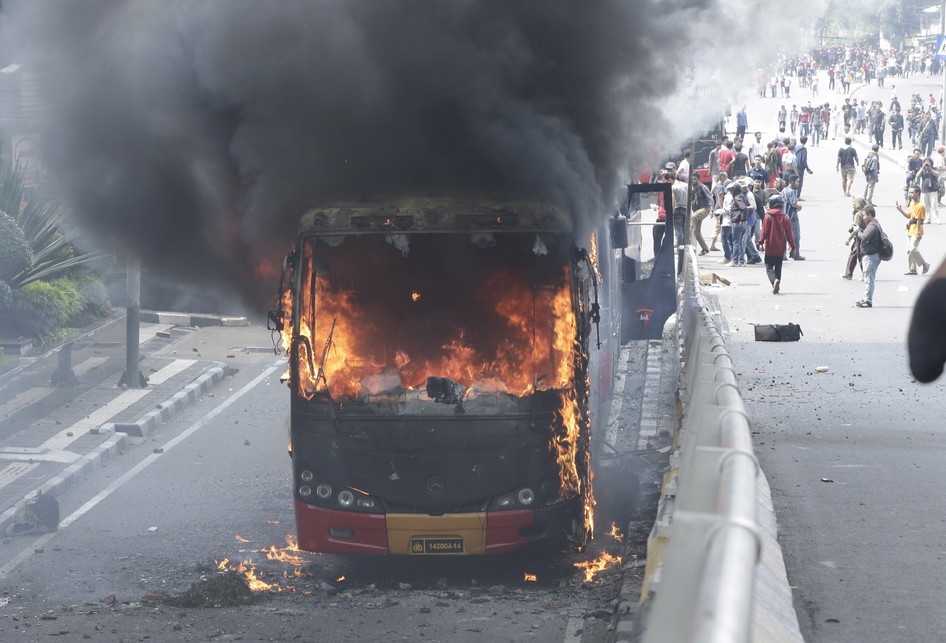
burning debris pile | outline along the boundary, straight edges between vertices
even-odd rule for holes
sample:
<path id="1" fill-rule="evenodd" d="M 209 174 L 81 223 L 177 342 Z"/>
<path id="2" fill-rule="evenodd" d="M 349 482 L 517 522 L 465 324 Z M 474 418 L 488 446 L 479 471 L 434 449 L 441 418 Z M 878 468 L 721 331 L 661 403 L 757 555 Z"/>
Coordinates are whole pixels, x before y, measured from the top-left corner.
<path id="1" fill-rule="evenodd" d="M 189 589 L 181 594 L 165 597 L 161 600 L 166 604 L 179 607 L 217 607 L 247 605 L 258 601 L 246 577 L 236 571 L 225 571 L 223 574 L 200 580 L 193 583 Z"/>
<path id="2" fill-rule="evenodd" d="M 310 594 L 310 590 L 300 590 L 293 586 L 281 584 L 282 579 L 308 577 L 302 568 L 310 562 L 300 554 L 295 535 L 289 534 L 286 538 L 287 547 L 279 548 L 273 545 L 259 550 L 268 560 L 289 565 L 293 569 L 267 575 L 273 577 L 271 583 L 263 579 L 264 574 L 251 559 L 233 563 L 229 558 L 214 561 L 217 573 L 194 582 L 189 589 L 181 594 L 163 597 L 162 601 L 167 604 L 182 607 L 210 607 L 244 605 L 256 602 L 261 592 L 276 592 L 289 591 Z M 238 542 L 245 543 L 250 541 L 238 535 L 234 537 Z"/>

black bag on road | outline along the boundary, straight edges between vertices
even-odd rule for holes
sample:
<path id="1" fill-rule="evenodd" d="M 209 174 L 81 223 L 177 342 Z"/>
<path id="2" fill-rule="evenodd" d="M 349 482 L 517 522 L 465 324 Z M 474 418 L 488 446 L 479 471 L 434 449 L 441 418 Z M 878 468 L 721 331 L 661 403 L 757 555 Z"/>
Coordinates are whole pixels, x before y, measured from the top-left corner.
<path id="1" fill-rule="evenodd" d="M 781 342 L 788 342 L 799 341 L 803 333 L 799 324 L 767 324 L 754 326 L 756 341 Z"/>

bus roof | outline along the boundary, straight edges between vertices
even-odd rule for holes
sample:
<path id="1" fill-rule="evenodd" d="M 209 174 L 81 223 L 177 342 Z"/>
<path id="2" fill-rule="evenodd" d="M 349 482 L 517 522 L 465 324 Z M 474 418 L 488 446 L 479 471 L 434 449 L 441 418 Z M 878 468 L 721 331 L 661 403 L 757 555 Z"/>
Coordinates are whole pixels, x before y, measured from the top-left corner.
<path id="1" fill-rule="evenodd" d="M 533 201 L 491 198 L 421 197 L 414 196 L 386 200 L 340 201 L 310 210 L 303 215 L 299 229 L 300 236 L 349 234 L 467 232 L 524 231 L 570 233 L 573 228 L 573 220 L 564 209 L 548 203 Z"/>

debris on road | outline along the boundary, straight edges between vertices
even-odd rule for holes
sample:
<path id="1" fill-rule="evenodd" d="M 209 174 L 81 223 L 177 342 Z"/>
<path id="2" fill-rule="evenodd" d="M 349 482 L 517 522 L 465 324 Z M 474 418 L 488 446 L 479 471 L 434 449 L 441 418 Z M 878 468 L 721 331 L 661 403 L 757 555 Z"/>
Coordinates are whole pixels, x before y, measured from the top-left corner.
<path id="1" fill-rule="evenodd" d="M 207 607 L 247 605 L 255 603 L 258 599 L 250 589 L 244 576 L 236 572 L 230 571 L 223 574 L 218 575 L 193 583 L 189 589 L 181 594 L 164 597 L 161 601 L 168 605 L 180 607 Z"/>

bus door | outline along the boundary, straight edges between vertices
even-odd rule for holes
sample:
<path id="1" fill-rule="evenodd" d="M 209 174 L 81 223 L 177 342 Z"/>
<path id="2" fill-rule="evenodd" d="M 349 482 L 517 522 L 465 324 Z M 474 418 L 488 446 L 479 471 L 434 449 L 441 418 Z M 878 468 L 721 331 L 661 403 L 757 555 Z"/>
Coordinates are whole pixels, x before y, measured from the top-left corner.
<path id="1" fill-rule="evenodd" d="M 627 218 L 629 245 L 622 256 L 622 306 L 621 343 L 636 339 L 661 339 L 664 323 L 676 309 L 676 284 L 674 262 L 676 251 L 687 239 L 674 240 L 673 217 L 671 202 L 671 188 L 669 183 L 628 184 Z M 688 220 L 684 225 L 684 231 L 688 226 Z"/>

